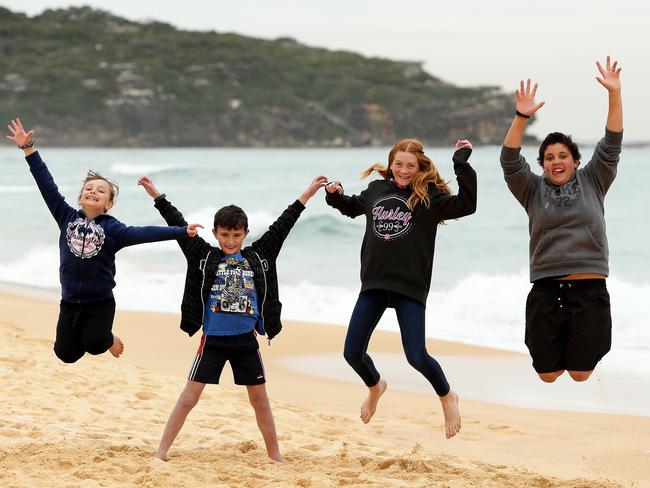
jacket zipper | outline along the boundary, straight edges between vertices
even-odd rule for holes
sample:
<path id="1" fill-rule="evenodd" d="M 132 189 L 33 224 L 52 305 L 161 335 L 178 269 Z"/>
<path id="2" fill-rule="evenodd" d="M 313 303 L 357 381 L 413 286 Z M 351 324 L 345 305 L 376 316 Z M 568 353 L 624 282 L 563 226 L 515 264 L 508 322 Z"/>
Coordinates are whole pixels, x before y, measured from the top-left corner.
<path id="1" fill-rule="evenodd" d="M 85 243 L 87 233 L 88 232 L 84 232 L 83 236 L 81 252 L 81 256 L 79 258 L 79 279 L 78 284 L 77 303 L 81 303 L 80 297 L 82 285 L 82 265 L 84 257 Z M 83 230 L 87 231 L 87 225 L 89 220 L 85 219 Z"/>
<path id="2" fill-rule="evenodd" d="M 257 252 L 255 250 L 254 252 L 260 263 L 263 272 L 264 282 L 264 292 L 262 302 L 260 309 L 260 315 L 262 323 L 262 328 L 266 334 L 264 323 L 264 319 L 263 310 L 266 297 L 267 289 L 266 271 L 264 268 L 264 263 Z M 271 339 L 269 338 L 267 333 L 267 337 L 268 345 L 270 346 Z"/>
<path id="3" fill-rule="evenodd" d="M 201 326 L 202 327 L 204 326 L 205 312 L 205 307 L 203 295 L 203 290 L 205 282 L 205 269 L 207 266 L 207 261 L 211 252 L 210 250 L 203 261 L 202 259 L 199 264 L 199 267 L 202 272 L 202 283 L 200 291 L 200 295 L 202 306 L 201 317 L 202 315 Z"/>

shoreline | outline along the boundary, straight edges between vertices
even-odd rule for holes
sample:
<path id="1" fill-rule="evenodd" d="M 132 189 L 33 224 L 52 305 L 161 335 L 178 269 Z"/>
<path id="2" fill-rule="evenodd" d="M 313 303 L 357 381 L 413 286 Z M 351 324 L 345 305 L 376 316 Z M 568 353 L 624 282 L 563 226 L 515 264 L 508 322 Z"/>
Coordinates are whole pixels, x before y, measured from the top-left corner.
<path id="1" fill-rule="evenodd" d="M 573 382 L 565 373 L 552 385 L 542 383 L 532 368 L 528 355 L 513 351 L 446 340 L 427 338 L 427 349 L 440 362 L 454 389 L 463 398 L 502 406 L 564 412 L 579 412 L 650 417 L 650 377 L 639 373 L 598 366 L 589 381 L 582 383 Z M 283 358 L 276 360 L 279 367 L 292 372 L 311 371 L 311 376 L 350 384 L 359 385 L 360 381 L 342 357 L 345 325 L 285 320 L 285 327 L 295 328 L 298 324 L 319 330 L 328 329 L 328 334 L 340 337 L 341 343 L 334 353 L 303 345 L 301 351 L 282 349 Z M 377 329 L 373 335 L 372 346 L 369 350 L 383 375 L 392 379 L 392 389 L 426 395 L 431 395 L 431 387 L 421 375 L 408 365 L 401 349 L 396 352 L 394 345 L 401 347 L 398 332 Z M 51 289 L 0 281 L 0 294 L 7 293 L 58 304 L 60 298 L 57 291 Z M 172 368 L 158 360 L 142 361 L 136 358 L 130 360 L 141 366 L 185 377 L 182 360 Z M 117 314 L 132 314 L 140 319 L 177 320 L 177 315 L 167 312 L 118 310 Z M 282 341 L 283 333 L 268 348 L 265 337 L 258 337 L 262 354 L 274 352 Z M 38 330 L 37 337 L 44 339 L 52 339 L 48 327 Z M 485 377 L 507 379 L 507 383 L 484 381 Z M 190 339 L 190 344 L 198 342 L 199 332 Z M 471 374 L 470 370 L 481 371 L 481 377 Z M 178 329 L 182 339 L 189 337 Z M 190 357 L 193 353 L 189 348 L 185 353 Z M 376 335 L 382 336 L 380 340 L 373 340 Z M 609 395 L 615 399 L 608 402 Z"/>
<path id="2" fill-rule="evenodd" d="M 615 414 L 581 413 L 506 406 L 461 398 L 462 432 L 451 440 L 444 439 L 442 411 L 434 395 L 398 389 L 392 377 L 371 424 L 362 425 L 357 415 L 366 390 L 362 384 L 317 376 L 312 370 L 286 365 L 300 357 L 324 355 L 339 357 L 345 333 L 341 327 L 286 322 L 284 331 L 268 347 L 265 340 L 259 340 L 268 378 L 267 387 L 275 415 L 281 446 L 291 464 L 278 469 L 268 462 L 243 388 L 234 386 L 228 365 L 219 386 L 209 385 L 170 452 L 170 461 L 159 466 L 150 459 L 170 411 L 183 387 L 200 337 L 190 338 L 178 328 L 178 316 L 174 314 L 117 311 L 114 330 L 126 343 L 125 355 L 117 361 L 108 355 L 86 357 L 72 365 L 62 365 L 52 353 L 53 329 L 58 309 L 55 302 L 0 290 L 0 371 L 6 398 L 0 395 L 0 408 L 7 413 L 0 427 L 0 469 L 10 473 L 16 465 L 25 482 L 8 477 L 5 486 L 42 486 L 43 455 L 51 459 L 50 487 L 67 486 L 72 478 L 65 459 L 90 481 L 94 473 L 104 473 L 96 479 L 115 479 L 111 463 L 127 465 L 125 479 L 141 480 L 139 486 L 172 486 L 199 481 L 208 468 L 221 470 L 221 478 L 213 478 L 213 484 L 237 485 L 247 473 L 261 475 L 260 485 L 295 486 L 332 486 L 346 480 L 372 480 L 376 486 L 431 486 L 446 480 L 452 486 L 640 487 L 650 483 L 650 418 Z M 455 343 L 427 340 L 435 357 L 465 356 L 479 361 L 518 357 L 522 355 Z M 369 348 L 385 367 L 385 355 L 402 355 L 401 343 L 394 333 L 376 330 Z M 105 459 L 114 448 L 117 458 Z M 112 485 L 132 486 L 123 481 Z M 58 447 L 63 439 L 66 450 Z"/>

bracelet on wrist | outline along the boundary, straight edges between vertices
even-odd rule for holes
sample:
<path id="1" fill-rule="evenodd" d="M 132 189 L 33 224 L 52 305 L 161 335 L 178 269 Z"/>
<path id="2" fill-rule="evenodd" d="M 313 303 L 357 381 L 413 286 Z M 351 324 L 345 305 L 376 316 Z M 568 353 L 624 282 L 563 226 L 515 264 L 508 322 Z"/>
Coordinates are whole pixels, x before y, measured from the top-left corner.
<path id="1" fill-rule="evenodd" d="M 18 147 L 18 148 L 23 150 L 28 148 L 32 148 L 34 146 L 35 140 L 32 138 L 28 143 L 21 145 L 16 146 Z"/>
<path id="2" fill-rule="evenodd" d="M 529 119 L 530 117 L 530 115 L 527 115 L 522 113 L 517 110 L 516 111 L 516 116 L 523 117 L 521 118 Z"/>

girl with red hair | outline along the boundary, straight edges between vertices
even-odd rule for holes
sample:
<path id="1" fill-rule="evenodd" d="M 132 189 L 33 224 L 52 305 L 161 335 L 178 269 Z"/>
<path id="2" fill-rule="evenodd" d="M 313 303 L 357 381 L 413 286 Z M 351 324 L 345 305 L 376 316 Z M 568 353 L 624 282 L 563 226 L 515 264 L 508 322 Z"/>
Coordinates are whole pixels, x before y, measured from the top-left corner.
<path id="1" fill-rule="evenodd" d="M 410 364 L 427 378 L 440 398 L 445 418 L 446 437 L 450 438 L 457 434 L 461 426 L 457 394 L 452 391 L 439 363 L 427 353 L 425 339 L 425 307 L 430 284 L 437 226 L 447 219 L 453 219 L 472 214 L 476 208 L 476 173 L 468 163 L 472 148 L 470 141 L 463 140 L 456 143 L 453 161 L 460 192 L 454 196 L 431 160 L 424 153 L 422 143 L 415 139 L 403 139 L 394 145 L 389 154 L 387 167 L 376 163 L 361 174 L 364 178 L 376 171 L 382 178 L 370 182 L 366 190 L 357 195 L 346 196 L 339 181 L 333 182 L 326 186 L 326 202 L 344 215 L 353 218 L 364 214 L 366 218 L 366 228 L 361 250 L 361 290 L 351 318 L 345 341 L 344 357 L 368 387 L 369 393 L 361 408 L 360 418 L 367 424 L 376 411 L 377 403 L 387 387 L 386 381 L 381 377 L 367 351 L 370 337 L 386 308 L 395 308 L 406 357 Z"/>

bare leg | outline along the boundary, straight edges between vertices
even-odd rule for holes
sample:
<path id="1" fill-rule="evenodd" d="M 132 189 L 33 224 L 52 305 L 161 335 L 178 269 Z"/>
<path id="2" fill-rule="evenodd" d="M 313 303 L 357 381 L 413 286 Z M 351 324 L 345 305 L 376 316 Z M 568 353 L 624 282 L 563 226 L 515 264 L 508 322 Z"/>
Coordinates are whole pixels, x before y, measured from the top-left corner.
<path id="1" fill-rule="evenodd" d="M 461 418 L 458 405 L 458 396 L 454 391 L 450 390 L 448 394 L 442 397 L 439 397 L 442 405 L 445 421 L 446 438 L 449 439 L 457 434 L 461 428 Z"/>
<path id="2" fill-rule="evenodd" d="M 206 384 L 188 380 L 188 381 L 175 406 L 166 424 L 158 449 L 155 453 L 154 456 L 162 460 L 166 460 L 168 451 L 183 425 L 189 413 L 197 403 Z"/>
<path id="3" fill-rule="evenodd" d="M 380 379 L 376 386 L 368 387 L 369 391 L 368 396 L 361 407 L 360 416 L 361 420 L 366 424 L 369 422 L 376 411 L 377 405 L 379 400 L 387 388 L 387 383 L 384 379 Z"/>
<path id="4" fill-rule="evenodd" d="M 279 448 L 276 430 L 273 416 L 265 385 L 247 385 L 249 400 L 255 412 L 256 420 L 263 437 L 268 456 L 272 459 L 281 463 L 285 462 Z"/>
<path id="5" fill-rule="evenodd" d="M 568 371 L 569 374 L 574 381 L 578 382 L 582 382 L 587 380 L 593 372 L 593 370 L 589 371 Z"/>
<path id="6" fill-rule="evenodd" d="M 538 373 L 538 374 L 540 378 L 543 382 L 550 383 L 554 382 L 557 378 L 563 374 L 565 370 L 560 370 L 556 371 L 547 373 Z"/>
<path id="7" fill-rule="evenodd" d="M 114 335 L 113 336 L 113 345 L 108 349 L 111 354 L 116 358 L 119 358 L 124 351 L 124 345 L 120 338 L 118 336 Z"/>

